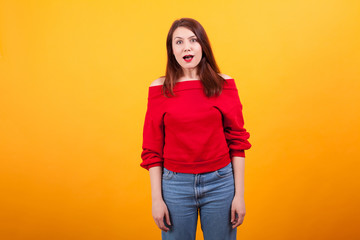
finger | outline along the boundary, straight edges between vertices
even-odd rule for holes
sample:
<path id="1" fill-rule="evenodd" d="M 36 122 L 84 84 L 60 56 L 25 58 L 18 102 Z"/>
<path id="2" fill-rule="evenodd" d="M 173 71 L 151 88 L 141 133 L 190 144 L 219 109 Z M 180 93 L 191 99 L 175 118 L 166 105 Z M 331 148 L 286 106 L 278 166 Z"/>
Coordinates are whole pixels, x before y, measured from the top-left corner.
<path id="1" fill-rule="evenodd" d="M 233 225 L 233 228 L 235 228 L 241 225 L 243 221 L 243 217 L 238 217 Z"/>
<path id="2" fill-rule="evenodd" d="M 159 229 L 162 230 L 167 231 L 168 230 L 161 220 L 155 220 L 155 222 Z"/>
<path id="3" fill-rule="evenodd" d="M 235 215 L 234 218 L 232 222 L 232 224 L 236 224 L 236 222 L 237 222 L 239 217 L 238 216 L 235 211 Z"/>
<path id="4" fill-rule="evenodd" d="M 156 220 L 155 219 L 155 223 L 159 229 L 161 229 L 158 221 Z"/>
<path id="5" fill-rule="evenodd" d="M 160 229 L 166 232 L 170 229 L 166 227 L 164 223 L 163 219 L 159 221 L 159 225 Z"/>
<path id="6" fill-rule="evenodd" d="M 166 210 L 165 213 L 165 218 L 168 225 L 171 225 L 170 218 L 168 210 Z"/>
<path id="7" fill-rule="evenodd" d="M 239 220 L 235 221 L 235 222 L 232 226 L 233 229 L 239 226 L 240 224 L 239 225 Z"/>
<path id="8" fill-rule="evenodd" d="M 160 224 L 158 220 L 155 220 L 155 222 L 158 228 L 161 229 Z"/>
<path id="9" fill-rule="evenodd" d="M 235 209 L 231 209 L 231 222 L 232 224 L 235 220 Z"/>

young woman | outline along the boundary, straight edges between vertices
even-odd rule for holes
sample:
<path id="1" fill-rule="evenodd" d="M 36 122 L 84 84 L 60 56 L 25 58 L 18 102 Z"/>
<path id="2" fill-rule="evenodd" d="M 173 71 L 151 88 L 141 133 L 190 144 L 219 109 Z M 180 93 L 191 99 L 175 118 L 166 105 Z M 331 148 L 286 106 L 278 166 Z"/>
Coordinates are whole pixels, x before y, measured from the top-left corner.
<path id="1" fill-rule="evenodd" d="M 152 213 L 156 224 L 162 231 L 162 239 L 195 240 L 198 215 L 200 215 L 201 226 L 205 240 L 231 240 L 236 239 L 236 229 L 243 221 L 245 214 L 244 191 L 244 170 L 245 150 L 249 149 L 252 145 L 248 142 L 249 134 L 243 127 L 244 123 L 242 112 L 242 107 L 234 79 L 220 72 L 213 55 L 209 40 L 205 31 L 199 22 L 190 18 L 181 18 L 172 24 L 167 37 L 167 60 L 166 75 L 154 81 L 149 87 L 147 111 L 144 124 L 141 167 L 149 170 L 150 174 L 152 201 Z"/>

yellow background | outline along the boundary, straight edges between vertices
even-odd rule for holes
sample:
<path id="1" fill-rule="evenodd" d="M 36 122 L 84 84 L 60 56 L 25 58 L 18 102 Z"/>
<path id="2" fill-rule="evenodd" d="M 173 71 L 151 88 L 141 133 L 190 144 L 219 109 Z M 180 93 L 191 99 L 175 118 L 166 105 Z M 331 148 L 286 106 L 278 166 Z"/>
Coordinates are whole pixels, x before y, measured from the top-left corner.
<path id="1" fill-rule="evenodd" d="M 246 152 L 245 187 L 246 216 L 244 222 L 238 229 L 238 239 L 262 240 L 317 239 L 359 239 L 360 207 L 359 174 L 360 96 L 360 1 L 326 0 L 281 1 L 277 0 L 225 1 L 71 1 L 67 0 L 37 1 L 1 0 L 0 7 L 0 239 L 72 240 L 161 239 L 151 215 L 150 183 L 148 172 L 139 166 L 141 159 L 142 129 L 146 110 L 148 87 L 153 80 L 164 74 L 166 59 L 165 38 L 172 22 L 179 17 L 191 17 L 197 19 L 206 29 L 221 71 L 235 79 L 244 108 L 245 127 L 251 134 L 252 149 Z M 201 231 L 198 227 L 197 239 L 202 239 Z"/>

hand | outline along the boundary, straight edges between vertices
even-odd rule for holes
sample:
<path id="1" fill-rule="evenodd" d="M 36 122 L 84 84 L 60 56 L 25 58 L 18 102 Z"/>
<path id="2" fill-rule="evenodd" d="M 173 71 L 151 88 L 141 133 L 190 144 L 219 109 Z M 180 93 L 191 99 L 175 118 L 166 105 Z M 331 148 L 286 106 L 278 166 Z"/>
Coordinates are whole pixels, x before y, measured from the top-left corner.
<path id="1" fill-rule="evenodd" d="M 164 225 L 164 217 L 165 215 L 166 223 L 169 225 L 171 225 L 169 214 L 167 207 L 164 201 L 162 199 L 160 200 L 153 200 L 152 205 L 152 214 L 156 224 L 160 229 L 166 232 L 170 229 Z"/>
<path id="2" fill-rule="evenodd" d="M 245 205 L 244 198 L 240 196 L 235 195 L 235 196 L 232 202 L 231 211 L 231 219 L 232 227 L 233 229 L 237 227 L 242 224 L 246 212 L 245 209 Z"/>

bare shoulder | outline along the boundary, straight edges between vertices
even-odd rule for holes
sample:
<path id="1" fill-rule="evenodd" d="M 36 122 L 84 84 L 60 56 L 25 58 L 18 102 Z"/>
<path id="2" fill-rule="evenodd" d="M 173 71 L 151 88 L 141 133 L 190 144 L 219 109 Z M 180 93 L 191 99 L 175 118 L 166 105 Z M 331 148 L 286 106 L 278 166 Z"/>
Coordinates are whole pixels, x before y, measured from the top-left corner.
<path id="1" fill-rule="evenodd" d="M 221 73 L 218 74 L 225 79 L 233 79 L 233 78 L 225 74 Z"/>
<path id="2" fill-rule="evenodd" d="M 164 81 L 165 81 L 165 77 L 161 77 L 153 81 L 150 85 L 150 86 L 154 86 L 163 85 Z"/>

